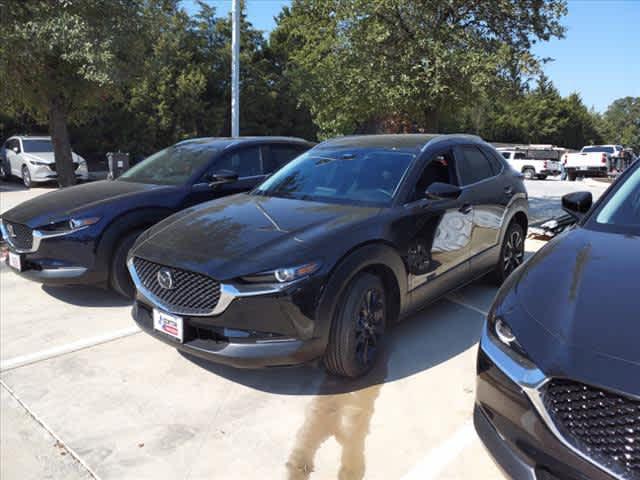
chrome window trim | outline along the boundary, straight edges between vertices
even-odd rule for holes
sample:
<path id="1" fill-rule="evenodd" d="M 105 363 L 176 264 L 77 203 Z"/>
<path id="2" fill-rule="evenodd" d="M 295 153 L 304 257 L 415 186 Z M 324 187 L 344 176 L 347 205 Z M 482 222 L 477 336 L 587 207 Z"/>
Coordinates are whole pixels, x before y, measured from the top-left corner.
<path id="1" fill-rule="evenodd" d="M 480 343 L 480 347 L 496 366 L 516 384 L 520 386 L 549 430 L 565 447 L 578 456 L 618 480 L 626 480 L 622 477 L 572 445 L 559 430 L 544 406 L 542 398 L 544 386 L 553 378 L 547 376 L 536 367 L 527 368 L 519 364 L 515 358 L 504 351 L 488 334 L 488 324 L 485 323 Z"/>
<path id="2" fill-rule="evenodd" d="M 142 283 L 133 264 L 133 256 L 126 262 L 133 281 L 139 293 L 157 307 L 169 313 L 179 315 L 183 315 L 191 317 L 216 316 L 224 312 L 235 298 L 265 295 L 279 293 L 291 285 L 306 279 L 308 276 L 302 277 L 293 281 L 276 285 L 275 284 L 265 285 L 244 285 L 240 287 L 236 285 L 220 283 L 220 297 L 214 309 L 210 311 L 202 313 L 193 313 L 171 307 L 165 302 L 149 291 Z"/>

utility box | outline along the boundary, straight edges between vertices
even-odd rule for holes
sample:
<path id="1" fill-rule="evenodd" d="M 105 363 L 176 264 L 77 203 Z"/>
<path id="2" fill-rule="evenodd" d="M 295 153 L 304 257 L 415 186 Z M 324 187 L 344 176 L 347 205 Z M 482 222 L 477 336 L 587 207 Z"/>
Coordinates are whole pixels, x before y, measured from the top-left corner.
<path id="1" fill-rule="evenodd" d="M 115 152 L 110 152 L 106 154 L 109 172 L 109 179 L 113 179 L 117 178 L 124 172 L 129 168 L 130 164 L 129 157 L 129 153 Z"/>

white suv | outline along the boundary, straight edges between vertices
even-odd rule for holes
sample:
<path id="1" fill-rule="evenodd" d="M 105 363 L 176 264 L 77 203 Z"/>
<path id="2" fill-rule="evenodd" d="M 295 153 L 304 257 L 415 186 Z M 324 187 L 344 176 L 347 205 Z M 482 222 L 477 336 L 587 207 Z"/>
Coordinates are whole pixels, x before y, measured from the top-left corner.
<path id="1" fill-rule="evenodd" d="M 55 159 L 51 137 L 39 136 L 12 136 L 4 143 L 0 157 L 0 178 L 5 179 L 13 175 L 21 179 L 26 187 L 30 188 L 34 182 L 48 182 L 57 179 Z M 72 152 L 75 174 L 78 180 L 88 181 L 88 171 L 86 161 L 77 154 Z"/>

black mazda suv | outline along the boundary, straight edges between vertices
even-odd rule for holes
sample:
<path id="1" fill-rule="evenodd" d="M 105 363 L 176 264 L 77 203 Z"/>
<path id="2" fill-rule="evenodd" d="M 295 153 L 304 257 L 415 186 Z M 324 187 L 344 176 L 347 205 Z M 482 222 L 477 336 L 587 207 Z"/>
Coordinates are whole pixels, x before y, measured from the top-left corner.
<path id="1" fill-rule="evenodd" d="M 241 137 L 237 138 L 205 138 L 186 140 L 154 154 L 130 169 L 114 181 L 101 181 L 58 190 L 33 198 L 4 213 L 0 221 L 2 235 L 9 245 L 8 264 L 25 278 L 45 284 L 93 284 L 110 287 L 124 296 L 132 298 L 135 290 L 126 267 L 126 255 L 138 235 L 147 228 L 173 213 L 198 203 L 252 189 L 271 173 L 313 145 L 301 139 L 282 137 Z"/>
<path id="2" fill-rule="evenodd" d="M 322 357 L 330 373 L 353 377 L 362 375 L 374 364 L 384 332 L 396 320 L 489 271 L 501 282 L 523 261 L 528 207 L 527 195 L 520 174 L 510 169 L 497 151 L 477 137 L 460 135 L 382 135 L 346 137 L 324 142 L 289 163 L 253 191 L 202 204 L 168 218 L 142 234 L 130 252 L 128 264 L 138 291 L 132 317 L 146 332 L 186 352 L 217 362 L 243 367 L 257 367 L 295 364 Z"/>
<path id="3" fill-rule="evenodd" d="M 521 479 L 640 479 L 640 299 L 638 295 L 640 268 L 640 163 L 627 170 L 594 206 L 589 192 L 572 193 L 563 198 L 564 209 L 581 218 L 577 227 L 553 239 L 505 282 L 491 307 L 479 346 L 477 388 L 474 418 L 478 434 L 497 462 L 510 477 Z"/>

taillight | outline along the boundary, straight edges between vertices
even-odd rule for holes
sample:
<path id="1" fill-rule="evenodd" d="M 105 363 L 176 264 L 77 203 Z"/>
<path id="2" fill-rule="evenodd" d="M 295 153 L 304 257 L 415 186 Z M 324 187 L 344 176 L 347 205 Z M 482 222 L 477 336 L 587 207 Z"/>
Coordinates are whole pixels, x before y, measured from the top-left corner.
<path id="1" fill-rule="evenodd" d="M 604 164 L 608 163 L 607 162 L 607 158 L 606 154 L 603 153 L 602 156 L 602 160 L 600 161 Z"/>
<path id="2" fill-rule="evenodd" d="M 544 169 L 548 169 L 548 163 L 545 159 L 544 164 Z"/>

